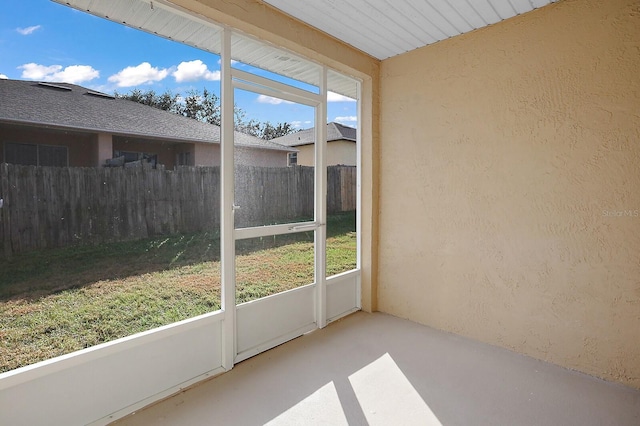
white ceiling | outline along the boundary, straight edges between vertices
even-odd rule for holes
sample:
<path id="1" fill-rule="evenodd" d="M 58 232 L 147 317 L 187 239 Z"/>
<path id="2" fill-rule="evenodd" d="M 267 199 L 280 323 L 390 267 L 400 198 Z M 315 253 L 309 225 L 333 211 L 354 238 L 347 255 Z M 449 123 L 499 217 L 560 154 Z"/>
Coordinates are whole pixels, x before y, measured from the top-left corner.
<path id="1" fill-rule="evenodd" d="M 381 60 L 527 12 L 558 0 L 260 0 L 302 21 L 321 30 Z M 177 8 L 168 0 L 51 0 L 131 27 L 133 27 L 217 54 L 221 51 L 221 27 L 215 23 Z M 234 33 L 231 56 L 234 60 L 264 69 L 314 85 L 318 85 L 318 65 L 303 58 L 274 46 Z M 329 90 L 352 98 L 357 98 L 357 86 L 354 80 L 335 72 L 330 72 L 327 84 Z"/>
<path id="2" fill-rule="evenodd" d="M 274 7 L 381 60 L 400 54 L 501 21 L 546 5 L 558 0 L 261 0 Z"/>

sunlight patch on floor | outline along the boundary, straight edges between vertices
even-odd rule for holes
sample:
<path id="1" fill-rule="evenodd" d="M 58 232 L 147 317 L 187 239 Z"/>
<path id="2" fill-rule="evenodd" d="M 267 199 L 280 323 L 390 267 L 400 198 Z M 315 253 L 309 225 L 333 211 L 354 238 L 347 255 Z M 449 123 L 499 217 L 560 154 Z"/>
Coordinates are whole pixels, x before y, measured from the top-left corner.
<path id="1" fill-rule="evenodd" d="M 334 383 L 330 382 L 269 422 L 265 425 L 274 426 L 297 426 L 303 424 L 321 424 L 341 426 L 342 425 L 348 426 L 348 422 L 341 405 Z"/>
<path id="2" fill-rule="evenodd" d="M 420 425 L 443 426 L 438 419 L 406 377 L 390 355 L 386 354 L 349 376 L 349 380 L 370 426 L 397 424 L 415 424 L 418 419 Z"/>

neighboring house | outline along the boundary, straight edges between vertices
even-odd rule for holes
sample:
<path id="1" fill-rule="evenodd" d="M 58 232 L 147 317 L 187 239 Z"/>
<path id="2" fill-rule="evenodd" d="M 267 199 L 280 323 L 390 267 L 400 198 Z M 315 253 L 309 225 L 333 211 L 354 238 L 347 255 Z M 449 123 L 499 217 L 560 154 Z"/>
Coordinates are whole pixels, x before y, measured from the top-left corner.
<path id="1" fill-rule="evenodd" d="M 327 159 L 326 163 L 328 166 L 337 165 L 345 165 L 356 166 L 356 129 L 335 122 L 327 123 Z M 273 139 L 272 141 L 289 147 L 296 148 L 298 152 L 289 153 L 289 165 L 294 165 L 313 166 L 314 160 L 315 129 L 311 128 L 277 138 Z"/>
<path id="2" fill-rule="evenodd" d="M 127 162 L 145 158 L 150 162 L 162 164 L 169 169 L 179 165 L 202 166 L 220 165 L 220 127 L 195 120 L 128 100 L 118 98 L 73 84 L 12 80 L 0 80 L 0 162 L 30 165 L 54 166 L 95 167 L 104 165 L 107 160 L 116 157 L 124 157 Z M 235 132 L 236 161 L 240 164 L 270 167 L 284 167 L 288 165 L 288 153 L 295 153 L 296 149 L 241 133 Z"/>

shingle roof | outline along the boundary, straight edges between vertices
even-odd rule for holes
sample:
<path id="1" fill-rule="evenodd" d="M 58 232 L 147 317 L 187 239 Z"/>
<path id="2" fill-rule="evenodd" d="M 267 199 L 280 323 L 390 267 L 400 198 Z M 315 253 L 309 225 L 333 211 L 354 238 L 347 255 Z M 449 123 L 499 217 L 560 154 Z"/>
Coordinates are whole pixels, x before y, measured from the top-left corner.
<path id="1" fill-rule="evenodd" d="M 315 132 L 314 128 L 312 128 L 273 139 L 274 142 L 291 147 L 312 144 L 315 142 Z M 328 142 L 340 140 L 356 141 L 356 129 L 351 127 L 345 126 L 339 123 L 332 122 L 327 124 L 327 140 Z"/>
<path id="2" fill-rule="evenodd" d="M 76 85 L 65 83 L 43 83 L 29 81 L 2 79 L 0 83 L 0 122 L 27 124 L 42 127 L 50 127 L 104 133 L 125 136 L 135 136 L 152 139 L 210 143 L 220 143 L 220 127 L 202 122 L 148 106 L 132 101 L 117 98 Z M 236 132 L 235 139 L 236 145 L 256 148 L 289 151 L 296 151 L 291 148 L 245 134 Z"/>

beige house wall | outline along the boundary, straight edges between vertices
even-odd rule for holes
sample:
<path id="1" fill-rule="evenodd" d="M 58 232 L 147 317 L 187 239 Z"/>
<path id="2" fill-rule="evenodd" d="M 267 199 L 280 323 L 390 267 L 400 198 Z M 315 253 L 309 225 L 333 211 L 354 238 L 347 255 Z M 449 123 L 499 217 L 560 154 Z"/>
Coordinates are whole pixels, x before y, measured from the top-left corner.
<path id="1" fill-rule="evenodd" d="M 193 160 L 195 166 L 220 166 L 220 143 L 213 144 L 195 143 L 192 145 L 193 153 Z"/>
<path id="2" fill-rule="evenodd" d="M 241 147 L 235 146 L 235 162 L 242 165 L 266 167 L 287 167 L 287 153 L 283 151 L 270 150 Z M 195 166 L 220 166 L 221 157 L 220 144 L 211 144 L 197 143 L 191 145 L 191 149 L 194 154 Z"/>
<path id="3" fill-rule="evenodd" d="M 331 141 L 327 143 L 327 157 L 326 162 L 327 166 L 344 165 L 353 166 L 357 166 L 357 158 L 356 143 L 354 142 L 343 140 Z M 297 158 L 297 164 L 303 166 L 314 166 L 314 155 L 315 145 L 303 145 L 294 147 L 299 150 Z"/>
<path id="4" fill-rule="evenodd" d="M 310 166 L 308 167 L 314 166 L 315 162 L 314 161 L 314 157 L 315 145 L 307 145 L 295 146 L 294 148 L 299 150 L 297 154 L 297 165 L 304 166 Z"/>
<path id="5" fill-rule="evenodd" d="M 337 141 L 328 142 L 327 147 L 327 165 L 329 166 L 338 165 L 357 166 L 356 146 L 356 142 L 341 140 Z"/>
<path id="6" fill-rule="evenodd" d="M 235 147 L 234 155 L 236 164 L 247 166 L 272 167 L 287 167 L 287 152 L 267 149 L 260 149 L 241 147 Z"/>
<path id="7" fill-rule="evenodd" d="M 103 165 L 109 159 L 113 157 L 113 139 L 111 134 L 103 133 L 96 134 L 97 142 L 96 156 L 94 166 L 98 167 Z"/>
<path id="8" fill-rule="evenodd" d="M 382 311 L 504 347 L 563 366 L 640 388 L 640 4 L 633 0 L 566 0 L 481 30 L 384 61 L 381 67 L 381 139 L 379 307 Z"/>

